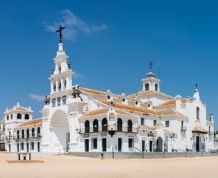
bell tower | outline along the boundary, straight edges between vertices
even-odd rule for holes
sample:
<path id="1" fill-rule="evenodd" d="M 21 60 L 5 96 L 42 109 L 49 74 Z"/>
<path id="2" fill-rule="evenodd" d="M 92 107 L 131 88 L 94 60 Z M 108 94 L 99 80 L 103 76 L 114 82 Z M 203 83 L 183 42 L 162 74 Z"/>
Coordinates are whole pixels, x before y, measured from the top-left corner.
<path id="1" fill-rule="evenodd" d="M 146 75 L 146 78 L 142 79 L 142 91 L 160 91 L 160 79 L 156 78 L 156 76 L 152 71 L 153 64 L 151 61 L 149 64 L 149 71 Z"/>
<path id="2" fill-rule="evenodd" d="M 49 79 L 50 79 L 51 85 L 50 93 L 51 95 L 56 93 L 65 92 L 72 89 L 72 77 L 74 73 L 71 69 L 71 67 L 69 63 L 68 62 L 68 57 L 65 52 L 63 47 L 62 38 L 62 31 L 63 31 L 65 27 L 63 27 L 60 25 L 59 29 L 55 32 L 59 33 L 59 40 L 58 49 L 56 53 L 56 57 L 54 59 L 55 66 L 52 74 Z"/>

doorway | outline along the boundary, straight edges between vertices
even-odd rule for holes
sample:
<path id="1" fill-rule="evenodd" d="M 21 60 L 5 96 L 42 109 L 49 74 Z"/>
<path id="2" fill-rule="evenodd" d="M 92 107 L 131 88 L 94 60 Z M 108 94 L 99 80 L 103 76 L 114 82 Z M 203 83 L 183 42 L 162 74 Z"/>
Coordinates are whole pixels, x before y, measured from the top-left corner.
<path id="1" fill-rule="evenodd" d="M 39 153 L 40 151 L 40 142 L 37 142 L 37 149 Z"/>
<path id="2" fill-rule="evenodd" d="M 145 152 L 145 140 L 142 140 L 142 152 Z"/>
<path id="3" fill-rule="evenodd" d="M 89 139 L 85 139 L 85 152 L 89 152 Z"/>
<path id="4" fill-rule="evenodd" d="M 159 137 L 156 142 L 156 151 L 158 152 L 162 152 L 163 150 L 162 151 L 163 143 L 163 139 L 160 137 Z"/>
<path id="5" fill-rule="evenodd" d="M 106 138 L 102 138 L 102 151 L 105 152 L 107 151 L 107 143 Z"/>
<path id="6" fill-rule="evenodd" d="M 118 152 L 121 152 L 122 150 L 122 138 L 118 138 Z"/>
<path id="7" fill-rule="evenodd" d="M 149 141 L 149 152 L 152 152 L 153 150 L 153 142 L 151 141 Z"/>
<path id="8" fill-rule="evenodd" d="M 196 136 L 196 152 L 200 152 L 201 150 L 200 145 L 201 143 L 200 136 Z"/>

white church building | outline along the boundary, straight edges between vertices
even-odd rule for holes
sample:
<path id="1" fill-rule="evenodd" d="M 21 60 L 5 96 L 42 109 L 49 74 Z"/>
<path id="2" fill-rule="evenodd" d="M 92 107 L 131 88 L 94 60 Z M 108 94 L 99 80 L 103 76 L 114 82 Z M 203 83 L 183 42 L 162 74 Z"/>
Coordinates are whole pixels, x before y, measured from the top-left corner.
<path id="1" fill-rule="evenodd" d="M 173 96 L 163 93 L 160 89 L 160 81 L 152 71 L 151 68 L 145 77 L 142 81 L 141 90 L 130 95 L 123 94 L 115 94 L 109 90 L 103 91 L 78 86 L 73 84 L 74 73 L 70 66 L 68 57 L 64 50 L 62 40 L 58 43 L 58 49 L 54 61 L 55 68 L 49 79 L 50 81 L 50 94 L 46 96 L 41 118 L 37 119 L 32 118 L 33 111 L 29 108 L 23 107 L 19 103 L 10 109 L 6 109 L 3 120 L 4 124 L 4 135 L 5 149 L 9 152 L 43 152 L 47 153 L 70 152 L 134 152 L 138 150 L 146 152 L 179 152 L 192 151 L 197 152 L 202 151 L 209 151 L 214 149 L 214 120 L 212 114 L 207 117 L 206 108 L 206 104 L 202 101 L 197 86 L 195 89 L 192 97 Z"/>

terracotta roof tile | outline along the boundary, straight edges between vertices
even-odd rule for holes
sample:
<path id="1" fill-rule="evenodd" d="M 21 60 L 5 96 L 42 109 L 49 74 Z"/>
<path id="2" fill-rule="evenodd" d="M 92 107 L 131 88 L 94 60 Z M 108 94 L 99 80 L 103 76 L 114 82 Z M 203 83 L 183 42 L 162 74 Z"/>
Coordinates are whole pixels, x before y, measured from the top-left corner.
<path id="1" fill-rule="evenodd" d="M 30 121 L 27 121 L 18 125 L 17 128 L 24 128 L 28 127 L 37 126 L 42 124 L 42 119 L 40 118 L 38 119 L 34 119 Z"/>
<path id="2" fill-rule="evenodd" d="M 176 100 L 171 100 L 167 101 L 160 105 L 163 106 L 171 106 L 171 105 L 175 106 L 176 104 Z"/>
<path id="3" fill-rule="evenodd" d="M 86 112 L 84 115 L 86 118 L 88 116 L 92 116 L 102 114 L 107 114 L 109 112 L 109 108 L 100 108 L 102 109 L 98 109 Z M 130 115 L 128 112 L 123 111 L 119 109 L 115 109 L 115 112 L 119 114 Z"/>
<path id="4" fill-rule="evenodd" d="M 137 112 L 142 113 L 148 115 L 152 114 L 155 115 L 156 113 L 156 112 L 150 109 L 145 108 L 138 106 L 133 106 L 126 104 L 115 103 L 114 106 L 116 108 L 123 109 L 121 110 L 126 110 L 132 112 Z"/>
<path id="5" fill-rule="evenodd" d="M 141 131 L 141 130 L 154 131 L 155 129 L 155 127 L 147 125 L 141 125 L 137 128 Z"/>
<path id="6" fill-rule="evenodd" d="M 101 91 L 97 90 L 91 89 L 81 87 L 78 89 L 82 92 L 83 92 L 96 95 L 105 95 L 106 92 Z"/>
<path id="7" fill-rule="evenodd" d="M 198 125 L 199 126 L 195 126 L 192 131 L 194 133 L 201 133 L 205 134 L 208 133 L 207 130 L 202 127 Z"/>
<path id="8" fill-rule="evenodd" d="M 131 97 L 133 97 L 137 95 L 138 96 L 147 96 L 155 94 L 160 95 L 173 99 L 174 97 L 171 96 L 161 92 L 157 91 L 142 91 L 137 93 L 136 93 L 130 96 Z"/>
<path id="9" fill-rule="evenodd" d="M 89 116 L 101 114 L 105 114 L 108 113 L 109 109 L 107 108 L 100 108 L 102 109 L 98 109 L 86 112 L 84 115 L 85 116 Z"/>

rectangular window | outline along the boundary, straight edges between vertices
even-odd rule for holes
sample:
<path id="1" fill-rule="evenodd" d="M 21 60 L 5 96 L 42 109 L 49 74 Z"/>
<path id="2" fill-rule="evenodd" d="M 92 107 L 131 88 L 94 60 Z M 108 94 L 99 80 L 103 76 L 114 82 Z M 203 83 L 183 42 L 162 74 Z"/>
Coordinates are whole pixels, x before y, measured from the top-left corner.
<path id="1" fill-rule="evenodd" d="M 97 138 L 93 138 L 92 141 L 92 149 L 97 149 Z"/>
<path id="2" fill-rule="evenodd" d="M 153 120 L 153 125 L 155 126 L 157 122 L 157 120 Z"/>
<path id="3" fill-rule="evenodd" d="M 144 125 L 144 118 L 141 118 L 141 125 Z"/>
<path id="4" fill-rule="evenodd" d="M 183 130 L 184 126 L 184 121 L 181 121 L 181 130 Z"/>
<path id="5" fill-rule="evenodd" d="M 133 148 L 133 138 L 129 138 L 128 141 L 128 146 L 129 148 Z"/>
<path id="6" fill-rule="evenodd" d="M 30 144 L 31 146 L 31 150 L 34 150 L 34 142 L 31 142 Z"/>
<path id="7" fill-rule="evenodd" d="M 24 143 L 22 141 L 21 146 L 21 150 L 24 150 Z"/>
<path id="8" fill-rule="evenodd" d="M 57 106 L 60 106 L 61 104 L 61 97 L 58 97 L 57 100 Z"/>
<path id="9" fill-rule="evenodd" d="M 169 127 L 170 123 L 169 121 L 165 121 L 165 127 Z"/>
<path id="10" fill-rule="evenodd" d="M 66 96 L 63 96 L 62 99 L 62 104 L 65 105 L 66 103 Z"/>
<path id="11" fill-rule="evenodd" d="M 56 99 L 52 99 L 52 107 L 55 107 L 56 105 Z"/>

